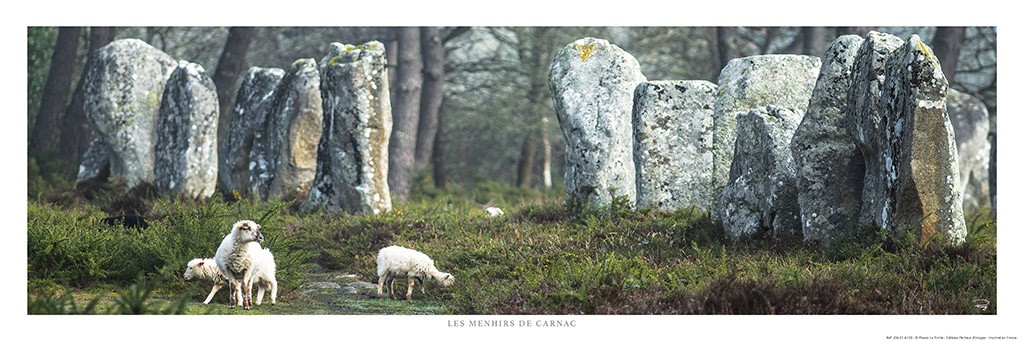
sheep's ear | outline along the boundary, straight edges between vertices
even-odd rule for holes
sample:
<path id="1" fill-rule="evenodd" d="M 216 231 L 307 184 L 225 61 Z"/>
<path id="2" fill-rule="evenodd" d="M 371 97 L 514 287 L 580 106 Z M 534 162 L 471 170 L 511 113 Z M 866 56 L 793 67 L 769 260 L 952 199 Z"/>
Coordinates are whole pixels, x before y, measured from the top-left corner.
<path id="1" fill-rule="evenodd" d="M 202 266 L 205 264 L 203 263 L 205 262 L 201 261 L 196 265 L 198 266 Z"/>

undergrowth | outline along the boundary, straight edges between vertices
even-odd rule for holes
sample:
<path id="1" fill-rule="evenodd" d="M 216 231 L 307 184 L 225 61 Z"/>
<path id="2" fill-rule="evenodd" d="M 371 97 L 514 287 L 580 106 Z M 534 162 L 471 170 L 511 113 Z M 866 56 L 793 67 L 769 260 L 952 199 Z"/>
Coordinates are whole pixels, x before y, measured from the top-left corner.
<path id="1" fill-rule="evenodd" d="M 442 190 L 420 184 L 410 201 L 396 201 L 393 210 L 376 216 L 296 211 L 296 203 L 230 202 L 218 197 L 203 201 L 158 196 L 114 184 L 91 194 L 93 199 L 81 199 L 82 193 L 33 197 L 28 204 L 28 261 L 30 313 L 114 313 L 118 307 L 98 311 L 94 303 L 62 294 L 107 286 L 135 292 L 124 301 L 149 299 L 144 288 L 152 288 L 162 295 L 165 306 L 149 308 L 124 304 L 125 310 L 143 313 L 175 313 L 176 297 L 200 302 L 207 291 L 180 278 L 188 259 L 212 256 L 234 220 L 251 219 L 260 223 L 276 259 L 282 299 L 298 306 L 288 312 L 303 313 L 300 295 L 288 295 L 301 288 L 312 268 L 352 273 L 374 282 L 376 250 L 389 245 L 401 245 L 429 253 L 440 270 L 456 275 L 456 285 L 445 289 L 428 280 L 428 298 L 440 302 L 450 314 L 991 314 L 996 312 L 996 224 L 984 215 L 971 215 L 967 242 L 956 246 L 918 242 L 912 236 L 865 230 L 847 235 L 826 246 L 794 241 L 732 240 L 701 209 L 685 209 L 670 213 L 635 210 L 620 198 L 608 209 L 582 209 L 566 205 L 560 191 L 542 192 L 490 183 Z M 149 220 L 149 228 L 138 229 L 107 225 L 102 219 L 110 215 L 131 214 L 140 212 Z M 482 208 L 499 205 L 507 215 L 489 218 Z M 990 302 L 983 310 L 976 305 L 977 299 Z"/>

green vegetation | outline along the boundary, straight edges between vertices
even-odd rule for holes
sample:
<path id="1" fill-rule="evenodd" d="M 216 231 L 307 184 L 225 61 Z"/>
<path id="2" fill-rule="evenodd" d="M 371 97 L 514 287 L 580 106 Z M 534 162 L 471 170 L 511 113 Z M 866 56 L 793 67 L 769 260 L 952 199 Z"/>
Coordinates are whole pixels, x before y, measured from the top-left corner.
<path id="1" fill-rule="evenodd" d="M 830 246 L 807 245 L 796 241 L 729 240 L 704 212 L 693 210 L 665 213 L 629 210 L 621 199 L 609 210 L 588 209 L 576 214 L 564 205 L 561 192 L 544 193 L 492 183 L 441 190 L 429 187 L 429 178 L 419 182 L 410 202 L 396 202 L 394 211 L 376 216 L 297 212 L 295 203 L 228 202 L 218 197 L 204 202 L 156 196 L 144 190 L 127 191 L 117 184 L 88 193 L 41 195 L 28 203 L 28 243 L 29 313 L 343 314 L 996 314 L 996 225 L 985 214 L 971 215 L 969 241 L 959 246 L 915 242 L 914 237 L 871 232 L 849 237 Z M 200 304 L 210 288 L 206 283 L 186 283 L 181 277 L 188 259 L 212 256 L 231 223 L 244 218 L 259 221 L 278 262 L 279 304 L 258 306 L 252 311 L 226 308 L 226 288 L 208 306 Z M 338 281 L 343 273 L 375 284 L 375 251 L 394 243 L 429 253 L 440 270 L 456 275 L 456 285 L 447 289 L 427 280 L 426 296 L 416 290 L 413 302 L 376 298 L 369 294 L 341 294 L 337 289 L 309 290 L 305 283 Z M 104 224 L 106 215 L 145 214 L 151 226 L 142 230 Z M 493 219 L 482 212 L 485 203 L 500 206 L 507 214 Z M 986 311 L 974 307 L 975 298 L 991 301 Z"/>

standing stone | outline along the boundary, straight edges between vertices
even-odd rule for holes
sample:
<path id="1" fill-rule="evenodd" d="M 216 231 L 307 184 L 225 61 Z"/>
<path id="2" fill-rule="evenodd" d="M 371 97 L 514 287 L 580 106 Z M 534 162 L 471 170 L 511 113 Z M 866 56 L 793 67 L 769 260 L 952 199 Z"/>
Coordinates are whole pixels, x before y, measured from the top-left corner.
<path id="1" fill-rule="evenodd" d="M 719 79 L 714 118 L 713 167 L 713 189 L 716 193 L 728 181 L 736 138 L 736 116 L 757 109 L 762 109 L 770 105 L 786 109 L 800 116 L 805 112 L 821 65 L 819 57 L 794 55 L 758 55 L 731 60 L 722 71 Z"/>
<path id="2" fill-rule="evenodd" d="M 959 191 L 963 193 L 964 212 L 990 206 L 989 173 L 990 151 L 991 147 L 988 137 L 990 124 L 988 112 L 983 102 L 979 99 L 950 88 L 947 93 L 947 103 L 946 108 L 954 129 L 959 159 L 960 185 Z"/>
<path id="3" fill-rule="evenodd" d="M 219 106 L 214 83 L 200 65 L 185 61 L 181 61 L 168 80 L 161 103 L 159 120 L 157 124 L 154 171 L 156 188 L 164 193 L 179 193 L 194 198 L 209 198 L 214 192 L 217 180 L 217 160 L 216 135 L 219 116 Z"/>
<path id="4" fill-rule="evenodd" d="M 248 71 L 238 90 L 235 103 L 229 121 L 229 129 L 220 148 L 219 159 L 220 164 L 218 176 L 222 187 L 225 192 L 233 195 L 236 191 L 239 196 L 248 196 L 250 187 L 249 180 L 250 154 L 257 131 L 263 127 L 276 89 L 285 73 L 283 69 L 252 67 Z"/>
<path id="5" fill-rule="evenodd" d="M 81 164 L 78 171 L 77 176 L 76 185 L 89 180 L 102 177 L 105 177 L 97 180 L 106 180 L 105 176 L 109 176 L 110 158 L 110 150 L 101 137 L 95 137 L 83 155 Z"/>
<path id="6" fill-rule="evenodd" d="M 832 241 L 839 232 L 847 231 L 856 225 L 860 214 L 864 167 L 863 161 L 856 149 L 855 143 L 847 133 L 848 94 L 850 90 L 853 62 L 864 39 L 855 35 L 844 35 L 835 40 L 827 50 L 805 115 L 793 138 L 792 150 L 797 169 L 797 188 L 804 241 Z"/>
<path id="7" fill-rule="evenodd" d="M 881 217 L 881 209 L 885 186 L 883 176 L 884 171 L 879 147 L 883 142 L 884 135 L 881 121 L 886 110 L 880 97 L 885 81 L 885 63 L 892 53 L 903 44 L 903 40 L 893 35 L 871 31 L 866 37 L 854 61 L 852 83 L 853 87 L 849 93 L 849 110 L 847 132 L 853 138 L 859 152 L 862 156 L 865 167 L 864 183 L 861 197 L 862 207 L 858 223 L 863 226 L 882 226 Z"/>
<path id="8" fill-rule="evenodd" d="M 646 80 L 635 58 L 618 47 L 605 40 L 587 37 L 566 45 L 556 56 L 549 70 L 550 86 L 555 98 L 557 117 L 566 142 L 566 171 L 565 176 L 567 201 L 571 204 L 596 208 L 610 205 L 615 197 L 628 196 L 629 205 L 636 204 L 636 184 L 632 140 L 632 111 L 634 91 L 637 85 Z"/>
<path id="9" fill-rule="evenodd" d="M 745 235 L 756 237 L 795 237 L 801 234 L 796 184 L 796 168 L 790 147 L 794 133 L 801 121 L 802 114 L 782 107 L 770 106 L 763 109 L 757 109 L 737 116 L 735 153 L 727 184 L 723 187 L 715 208 L 727 233 L 733 238 Z"/>
<path id="10" fill-rule="evenodd" d="M 263 126 L 257 130 L 250 156 L 250 185 L 252 193 L 263 200 L 290 200 L 303 199 L 309 191 L 316 171 L 317 146 L 322 132 L 323 113 L 321 96 L 319 87 L 320 79 L 314 59 L 299 59 L 292 64 L 291 69 L 282 79 L 274 93 L 272 102 Z"/>
<path id="11" fill-rule="evenodd" d="M 316 176 L 309 194 L 302 205 L 302 209 L 325 209 L 332 212 L 365 213 L 376 214 L 391 210 L 391 200 L 387 181 L 388 163 L 388 144 L 392 128 L 392 121 L 384 44 L 373 41 L 357 46 L 332 43 L 328 54 L 319 62 L 324 113 L 323 131 L 319 143 L 319 152 Z"/>
<path id="12" fill-rule="evenodd" d="M 963 243 L 966 235 L 959 181 L 958 158 L 953 128 L 946 110 L 947 83 L 940 66 L 930 47 L 923 44 L 917 35 L 912 35 L 886 62 L 886 79 L 882 94 L 888 111 L 881 123 L 885 130 L 886 143 L 882 145 L 886 195 L 883 204 L 881 226 L 901 230 L 909 228 L 923 241 L 937 234 L 951 244 Z"/>
<path id="13" fill-rule="evenodd" d="M 137 39 L 121 39 L 113 42 L 95 51 L 86 77 L 84 110 L 88 118 L 110 149 L 111 176 L 122 177 L 129 188 L 144 182 L 153 183 L 154 141 L 155 125 L 165 84 L 177 62 L 167 54 Z"/>
<path id="14" fill-rule="evenodd" d="M 634 146 L 634 157 L 636 172 L 637 207 L 671 211 L 694 206 L 704 210 L 711 209 L 711 192 L 713 113 L 714 100 L 717 86 L 707 81 L 655 81 L 641 83 L 636 89 L 633 112 Z"/>

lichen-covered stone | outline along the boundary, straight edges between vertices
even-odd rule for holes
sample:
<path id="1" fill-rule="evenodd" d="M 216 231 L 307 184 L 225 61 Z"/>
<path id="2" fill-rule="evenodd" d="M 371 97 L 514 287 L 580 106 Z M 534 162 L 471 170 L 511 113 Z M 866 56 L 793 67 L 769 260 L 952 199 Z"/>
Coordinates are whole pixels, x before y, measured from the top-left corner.
<path id="1" fill-rule="evenodd" d="M 248 196 L 250 187 L 249 180 L 250 153 L 253 147 L 253 141 L 258 131 L 263 128 L 269 108 L 274 98 L 274 92 L 286 72 L 277 68 L 270 68 L 252 67 L 248 71 L 238 90 L 234 106 L 229 119 L 229 130 L 222 143 L 219 155 L 219 171 L 218 175 L 221 186 L 226 193 L 237 193 L 241 196 Z"/>
<path id="2" fill-rule="evenodd" d="M 844 35 L 835 40 L 827 50 L 805 115 L 793 138 L 792 150 L 797 169 L 796 173 L 799 203 L 804 240 L 830 242 L 842 232 L 848 231 L 855 226 L 859 219 L 864 171 L 863 161 L 856 149 L 855 143 L 847 133 L 848 94 L 850 90 L 853 64 L 863 39 L 854 35 Z"/>
<path id="3" fill-rule="evenodd" d="M 110 149 L 100 136 L 93 139 L 82 157 L 82 161 L 78 170 L 76 184 L 99 177 L 103 174 L 104 168 L 109 172 L 110 162 Z M 107 179 L 98 179 L 102 181 Z"/>
<path id="4" fill-rule="evenodd" d="M 728 181 L 736 138 L 736 118 L 738 114 L 745 113 L 755 109 L 762 109 L 770 105 L 786 109 L 802 116 L 805 111 L 818 74 L 821 63 L 819 57 L 795 55 L 758 55 L 731 60 L 722 70 L 718 84 L 718 94 L 715 105 L 713 155 L 714 153 L 712 188 L 716 192 Z"/>
<path id="5" fill-rule="evenodd" d="M 302 205 L 303 209 L 324 209 L 332 212 L 365 213 L 377 214 L 391 210 L 391 200 L 387 181 L 388 163 L 388 144 L 392 128 L 392 116 L 384 45 L 376 40 L 358 46 L 333 43 L 327 55 L 319 63 L 324 114 L 323 132 L 319 142 L 319 153 L 316 176 L 309 194 Z"/>
<path id="6" fill-rule="evenodd" d="M 95 51 L 91 57 L 92 62 L 86 76 L 84 109 L 87 117 L 96 129 L 98 136 L 102 137 L 110 151 L 111 176 L 122 177 L 129 188 L 144 182 L 153 183 L 154 141 L 155 122 L 159 114 L 160 103 L 166 81 L 178 63 L 172 57 L 138 39 L 121 39 L 113 42 Z"/>
<path id="7" fill-rule="evenodd" d="M 316 169 L 317 147 L 322 131 L 323 114 L 320 90 L 320 79 L 316 61 L 312 59 L 299 59 L 293 63 L 288 73 L 283 77 L 274 93 L 272 102 L 262 127 L 257 130 L 250 156 L 250 187 L 253 194 L 264 200 L 303 200 L 312 184 Z"/>
<path id="8" fill-rule="evenodd" d="M 197 64 L 181 61 L 168 80 L 165 89 L 161 104 L 156 137 L 154 171 L 156 188 L 164 193 L 182 194 L 194 198 L 208 198 L 214 193 L 217 180 L 217 124 L 219 117 L 219 105 L 214 83 L 201 66 Z"/>
<path id="9" fill-rule="evenodd" d="M 636 170 L 637 207 L 671 211 L 694 206 L 706 211 L 711 207 L 711 185 L 712 157 L 711 148 L 713 128 L 713 107 L 717 86 L 707 81 L 653 81 L 642 83 L 636 88 L 633 111 L 634 147 L 634 159 Z"/>
<path id="10" fill-rule="evenodd" d="M 782 107 L 770 106 L 763 109 L 756 109 L 736 117 L 736 147 L 728 182 L 723 188 L 714 208 L 728 235 L 734 238 L 745 235 L 756 237 L 799 237 L 801 233 L 796 184 L 796 168 L 790 148 L 793 135 L 802 118 L 802 114 Z"/>
<path id="11" fill-rule="evenodd" d="M 946 110 L 947 82 L 942 73 L 939 63 L 930 48 L 914 34 L 886 60 L 886 78 L 882 94 L 887 111 L 879 125 L 886 128 L 882 154 L 886 195 L 883 202 L 881 219 L 883 228 L 910 229 L 923 240 L 937 235 L 953 245 L 965 241 L 966 233 L 959 182 L 958 158 L 954 131 Z"/>
<path id="12" fill-rule="evenodd" d="M 881 211 L 885 185 L 883 176 L 884 170 L 879 147 L 885 142 L 881 122 L 886 110 L 880 96 L 885 82 L 885 63 L 893 52 L 903 44 L 903 40 L 893 35 L 871 31 L 866 37 L 855 59 L 852 74 L 852 83 L 853 87 L 849 93 L 847 131 L 854 141 L 865 166 L 865 172 L 861 198 L 861 211 L 858 220 L 860 226 L 881 226 Z"/>
<path id="13" fill-rule="evenodd" d="M 990 206 L 989 175 L 990 151 L 991 145 L 988 139 L 990 125 L 988 112 L 983 102 L 977 98 L 950 88 L 947 92 L 947 111 L 954 129 L 959 159 L 960 187 L 963 197 L 965 211 Z"/>
<path id="14" fill-rule="evenodd" d="M 635 168 L 633 164 L 632 125 L 632 111 L 634 91 L 637 85 L 647 80 L 640 70 L 639 64 L 633 56 L 605 40 L 587 37 L 577 40 L 564 47 L 554 58 L 549 71 L 550 86 L 554 95 L 557 117 L 566 142 L 566 169 L 565 176 L 567 201 L 574 205 L 601 207 L 610 205 L 615 197 L 627 196 L 629 204 L 634 204 L 636 200 Z"/>

